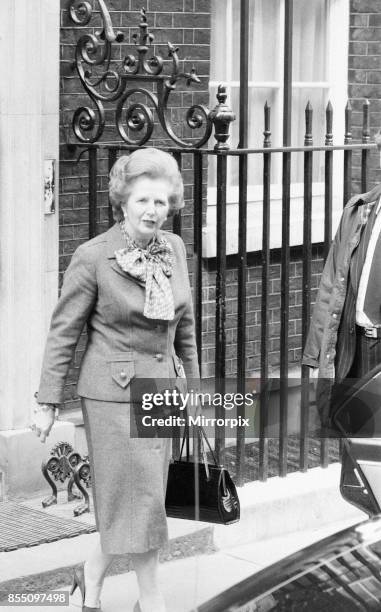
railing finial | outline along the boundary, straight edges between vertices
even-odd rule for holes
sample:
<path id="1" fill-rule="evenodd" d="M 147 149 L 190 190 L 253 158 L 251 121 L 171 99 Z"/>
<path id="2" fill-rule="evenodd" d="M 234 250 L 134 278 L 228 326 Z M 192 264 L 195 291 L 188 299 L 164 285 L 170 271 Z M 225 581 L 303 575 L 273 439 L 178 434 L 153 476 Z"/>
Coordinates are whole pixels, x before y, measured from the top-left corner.
<path id="1" fill-rule="evenodd" d="M 271 112 L 271 108 L 269 105 L 267 99 L 264 106 L 264 129 L 263 133 L 264 137 L 263 146 L 264 148 L 268 148 L 271 147 L 271 130 L 270 126 Z"/>
<path id="2" fill-rule="evenodd" d="M 369 114 L 370 106 L 369 100 L 365 100 L 363 104 L 363 116 L 362 137 L 362 143 L 366 143 L 370 142 L 370 118 Z"/>
<path id="3" fill-rule="evenodd" d="M 352 115 L 352 107 L 350 101 L 351 100 L 348 100 L 345 109 L 345 127 L 344 144 L 350 144 L 352 141 L 351 123 Z"/>
<path id="4" fill-rule="evenodd" d="M 304 146 L 312 146 L 313 142 L 312 128 L 313 110 L 310 101 L 308 101 L 308 102 L 305 109 L 305 129 Z"/>
<path id="5" fill-rule="evenodd" d="M 221 84 L 218 86 L 217 99 L 218 103 L 213 110 L 209 113 L 209 117 L 214 126 L 215 132 L 215 138 L 217 142 L 215 145 L 215 150 L 225 150 L 229 149 L 227 142 L 229 135 L 230 123 L 235 120 L 235 115 L 228 105 L 226 105 L 227 94 L 226 93 L 226 86 Z"/>

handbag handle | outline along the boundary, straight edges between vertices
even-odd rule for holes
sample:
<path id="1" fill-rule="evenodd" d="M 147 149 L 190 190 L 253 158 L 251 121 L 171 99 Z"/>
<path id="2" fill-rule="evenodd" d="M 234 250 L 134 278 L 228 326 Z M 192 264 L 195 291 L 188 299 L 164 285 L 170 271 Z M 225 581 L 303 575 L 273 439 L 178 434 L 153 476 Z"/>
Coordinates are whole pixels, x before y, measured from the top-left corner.
<path id="1" fill-rule="evenodd" d="M 216 458 L 215 454 L 211 447 L 210 443 L 202 426 L 195 426 L 197 434 L 200 444 L 200 448 L 206 473 L 207 479 L 209 479 L 210 474 L 204 442 L 206 442 L 208 448 L 213 460 L 215 466 L 219 468 Z M 181 461 L 183 453 L 185 442 L 187 442 L 187 462 L 189 462 L 189 425 L 186 421 L 179 457 L 179 461 Z"/>

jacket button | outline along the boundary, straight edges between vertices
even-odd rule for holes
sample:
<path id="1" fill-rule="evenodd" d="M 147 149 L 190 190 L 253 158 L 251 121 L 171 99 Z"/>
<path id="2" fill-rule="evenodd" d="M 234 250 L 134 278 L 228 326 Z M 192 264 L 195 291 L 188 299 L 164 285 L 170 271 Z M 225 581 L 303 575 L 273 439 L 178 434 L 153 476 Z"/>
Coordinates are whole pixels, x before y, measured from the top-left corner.
<path id="1" fill-rule="evenodd" d="M 355 327 L 351 327 L 349 331 L 350 334 L 354 334 L 355 329 L 353 328 Z"/>
<path id="2" fill-rule="evenodd" d="M 123 379 L 127 378 L 127 375 L 125 371 L 121 371 L 120 373 L 120 377 Z"/>
<path id="3" fill-rule="evenodd" d="M 334 317 L 336 319 L 338 315 L 335 313 L 333 313 L 332 317 L 333 315 L 333 319 Z"/>
<path id="4" fill-rule="evenodd" d="M 155 355 L 155 357 L 158 361 L 162 361 L 163 359 L 163 354 L 159 353 Z"/>

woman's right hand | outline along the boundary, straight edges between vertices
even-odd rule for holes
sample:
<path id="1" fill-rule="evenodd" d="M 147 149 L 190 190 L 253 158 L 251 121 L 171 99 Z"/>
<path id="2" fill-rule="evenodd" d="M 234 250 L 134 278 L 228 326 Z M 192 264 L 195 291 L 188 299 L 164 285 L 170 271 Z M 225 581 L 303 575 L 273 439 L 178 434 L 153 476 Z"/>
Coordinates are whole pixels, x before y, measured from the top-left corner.
<path id="1" fill-rule="evenodd" d="M 37 437 L 40 437 L 40 441 L 44 443 L 49 435 L 54 423 L 55 419 L 55 414 L 56 406 L 53 404 L 38 404 L 34 410 L 33 414 L 33 418 L 31 428 L 36 433 Z"/>

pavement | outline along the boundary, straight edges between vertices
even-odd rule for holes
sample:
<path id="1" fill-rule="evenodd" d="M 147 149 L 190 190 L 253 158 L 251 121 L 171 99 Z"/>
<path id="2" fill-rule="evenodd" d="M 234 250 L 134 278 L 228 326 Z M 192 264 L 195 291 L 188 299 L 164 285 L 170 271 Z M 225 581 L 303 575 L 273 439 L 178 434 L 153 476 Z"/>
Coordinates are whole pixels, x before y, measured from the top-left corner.
<path id="1" fill-rule="evenodd" d="M 230 526 L 212 526 L 202 523 L 169 519 L 170 542 L 180 542 L 185 539 L 189 548 L 200 533 L 207 541 L 212 533 L 213 546 L 195 547 L 186 558 L 176 558 L 176 552 L 167 558 L 173 559 L 160 564 L 159 577 L 168 612 L 189 612 L 197 610 L 198 605 L 274 562 L 316 541 L 365 518 L 364 514 L 342 500 L 338 492 L 339 468 L 337 464 L 323 470 L 317 467 L 306 474 L 297 473 L 291 474 L 285 479 L 273 478 L 266 483 L 251 483 L 240 490 L 241 522 Z M 93 533 L 74 538 L 0 554 L 0 592 L 6 585 L 18 592 L 22 592 L 20 585 L 28 585 L 33 576 L 46 577 L 46 585 L 51 584 L 48 579 L 62 568 L 69 568 L 81 562 L 95 544 L 97 534 Z M 102 596 L 102 611 L 107 612 L 131 612 L 139 595 L 134 572 L 123 572 L 106 578 Z M 46 511 L 72 517 L 73 505 L 62 502 Z M 76 592 L 64 609 L 69 612 L 77 612 L 82 606 Z M 35 507 L 40 504 L 40 497 L 22 502 Z M 57 606 L 35 606 L 36 610 L 57 610 Z M 69 591 L 69 578 L 65 584 L 58 587 L 60 591 Z M 86 514 L 80 520 L 93 521 L 92 515 Z M 25 606 L 11 606 L 15 610 L 25 610 Z M 0 603 L 0 608 L 9 607 L 3 599 Z M 70 577 L 69 571 L 64 576 Z"/>

